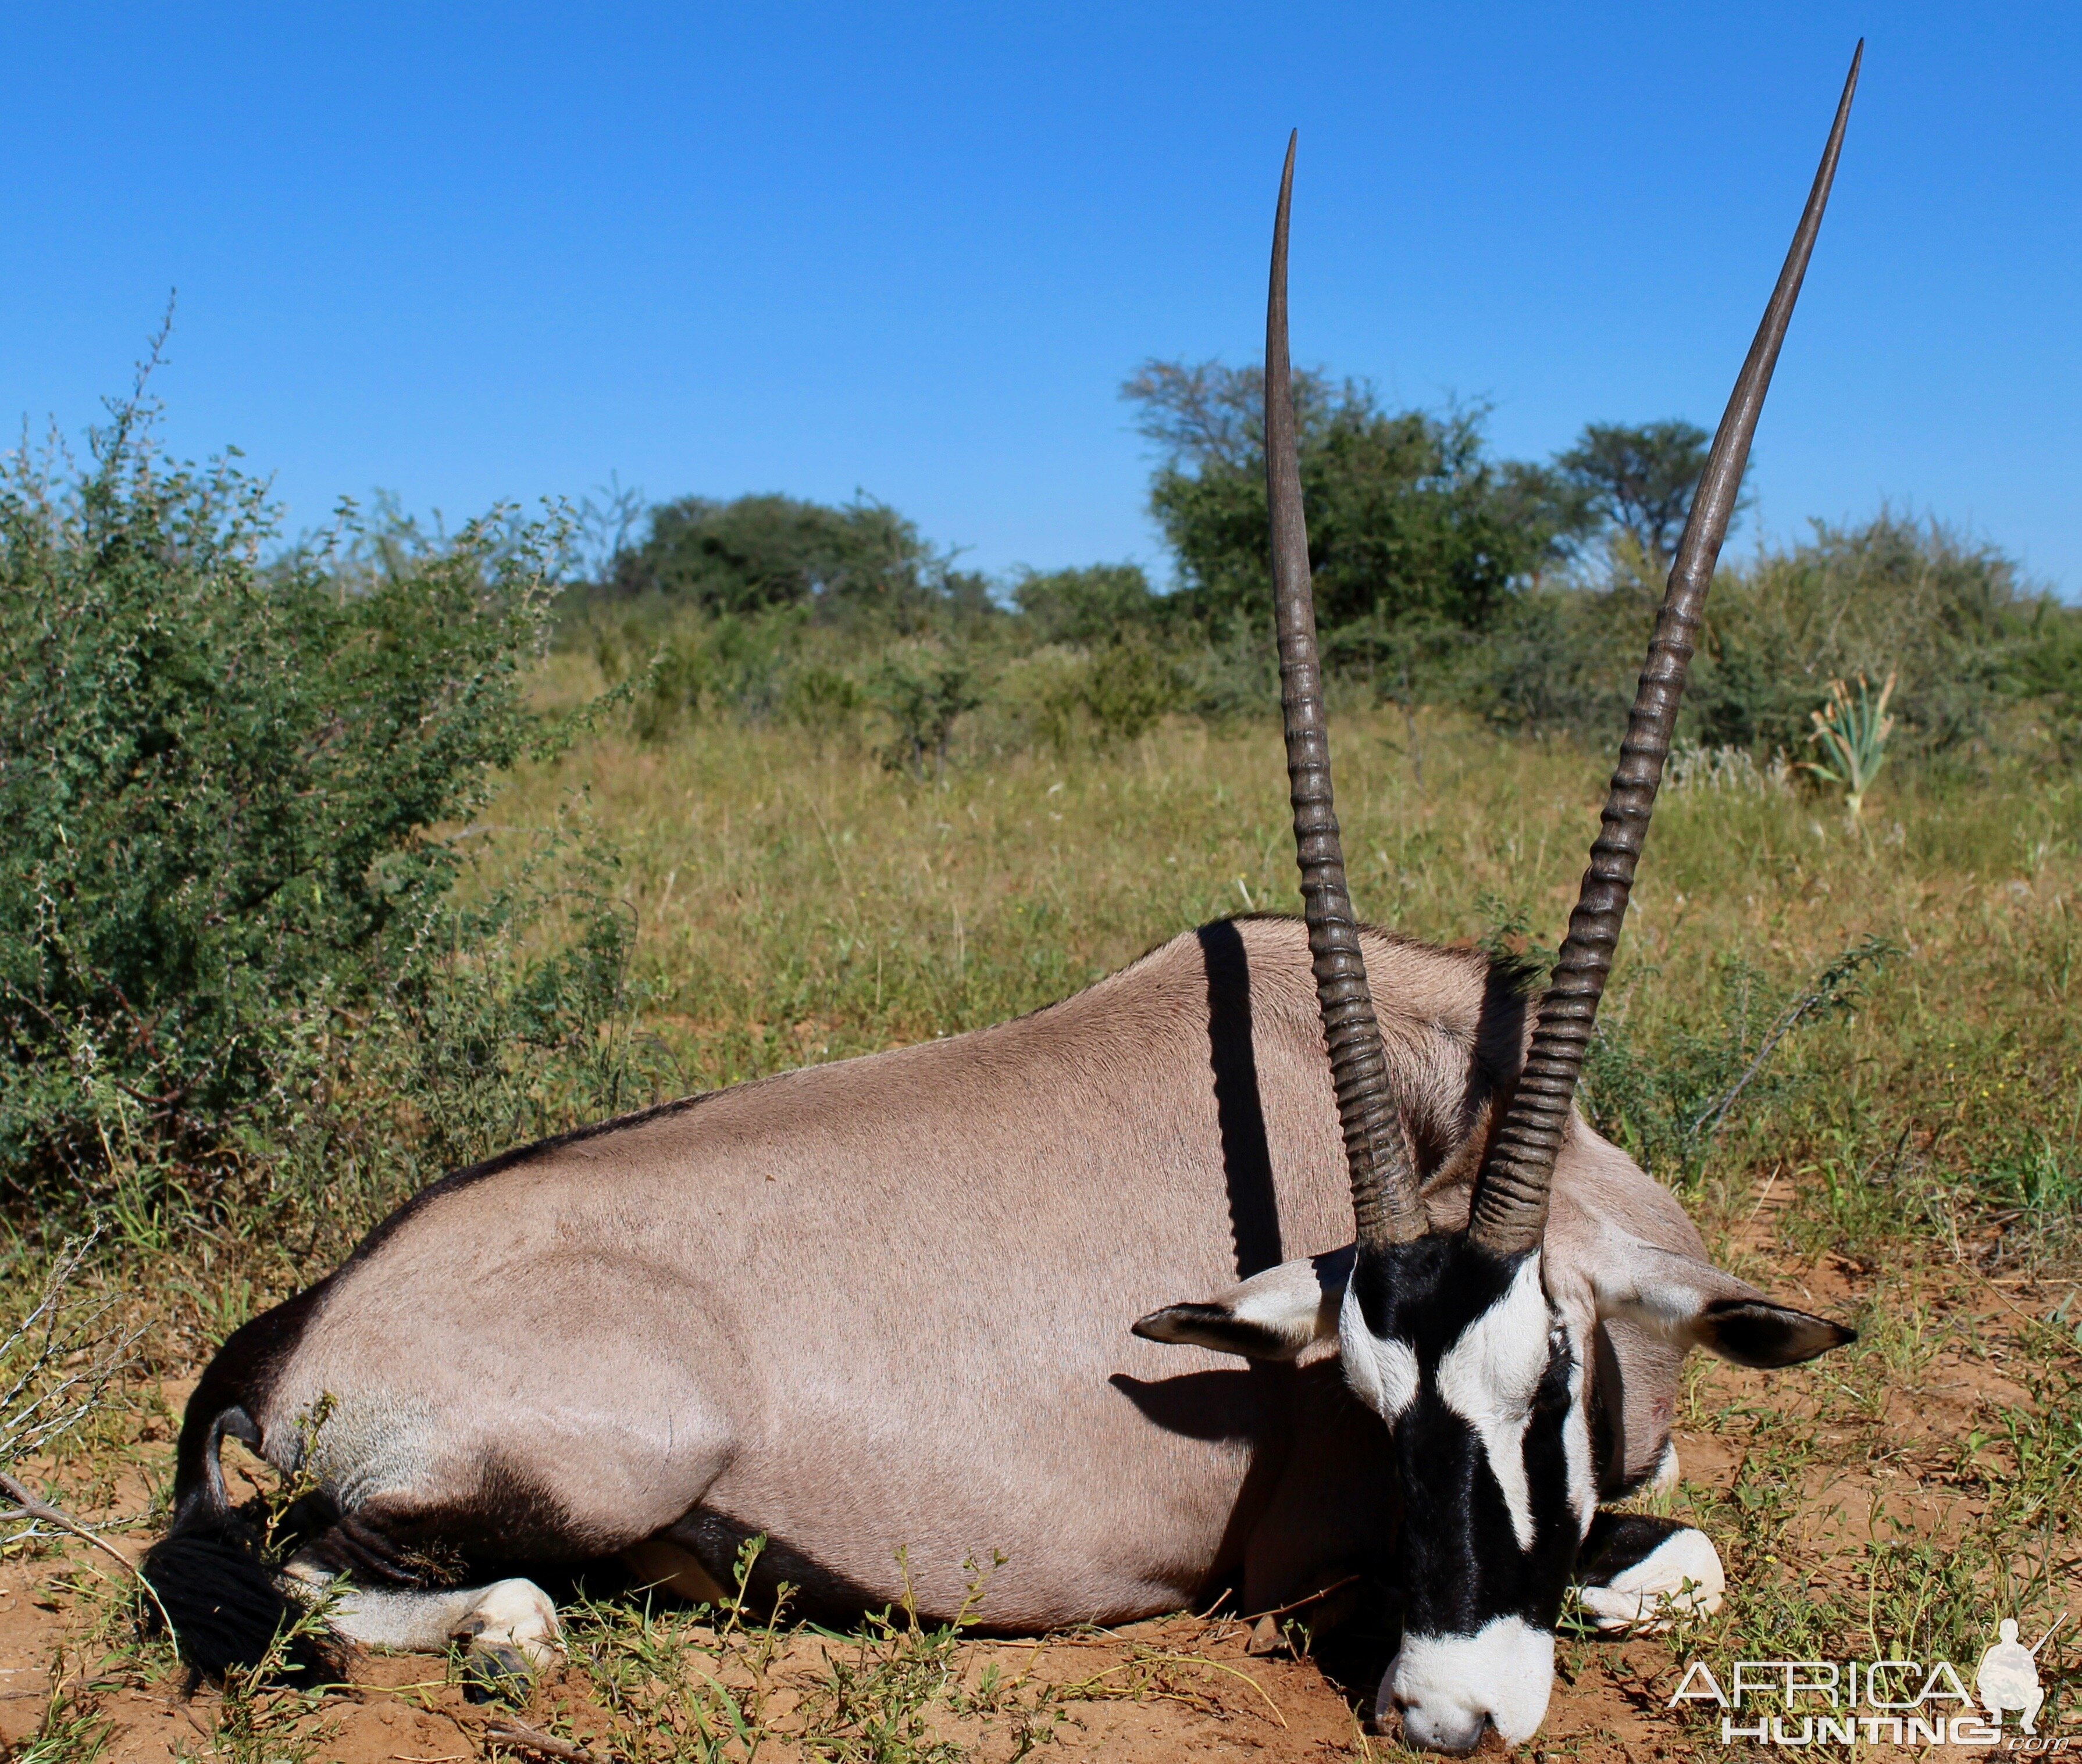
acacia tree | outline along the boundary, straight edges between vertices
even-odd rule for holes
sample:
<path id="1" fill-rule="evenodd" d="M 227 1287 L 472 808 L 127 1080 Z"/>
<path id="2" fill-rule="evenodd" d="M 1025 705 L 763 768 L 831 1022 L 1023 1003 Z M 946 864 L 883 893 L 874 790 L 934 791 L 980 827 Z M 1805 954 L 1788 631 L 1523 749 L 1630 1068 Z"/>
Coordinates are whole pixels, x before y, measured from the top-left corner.
<path id="1" fill-rule="evenodd" d="M 1616 528 L 1633 538 L 1658 576 L 1670 565 L 1705 464 L 1710 438 L 1705 430 L 1680 419 L 1639 425 L 1587 424 L 1574 446 L 1556 457 L 1556 473 L 1591 528 Z"/>
<path id="2" fill-rule="evenodd" d="M 742 614 L 808 603 L 897 608 L 920 597 L 937 560 L 911 521 L 886 505 L 865 498 L 835 507 L 774 494 L 721 502 L 693 495 L 654 507 L 643 541 L 615 558 L 612 587 L 623 595 L 651 593 L 721 613 Z"/>
<path id="3" fill-rule="evenodd" d="M 1301 478 L 1308 507 L 1317 619 L 1332 660 L 1404 673 L 1461 634 L 1485 629 L 1523 580 L 1553 556 L 1581 519 L 1562 482 L 1540 467 L 1494 461 L 1485 447 L 1479 410 L 1388 412 L 1364 382 L 1300 373 L 1294 382 Z M 1179 564 L 1182 608 L 1220 633 L 1268 629 L 1271 596 L 1262 433 L 1262 375 L 1259 367 L 1150 361 L 1124 384 L 1122 395 L 1137 407 L 1137 428 L 1160 449 L 1150 504 Z"/>

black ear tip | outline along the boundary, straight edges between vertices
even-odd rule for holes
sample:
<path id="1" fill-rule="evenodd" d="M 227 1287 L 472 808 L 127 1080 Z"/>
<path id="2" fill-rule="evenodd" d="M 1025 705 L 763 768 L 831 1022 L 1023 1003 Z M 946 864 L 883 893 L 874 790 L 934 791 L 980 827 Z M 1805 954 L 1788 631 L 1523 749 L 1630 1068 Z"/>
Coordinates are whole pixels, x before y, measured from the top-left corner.
<path id="1" fill-rule="evenodd" d="M 1802 1327 L 1794 1332 L 1797 1339 L 1788 1345 L 1799 1348 L 1797 1364 L 1857 1341 L 1859 1333 L 1854 1327 L 1808 1313 L 1793 1312 Z"/>
<path id="2" fill-rule="evenodd" d="M 1175 1345 L 1189 1342 L 1191 1338 L 1188 1332 L 1191 1324 L 1226 1322 L 1229 1314 L 1219 1307 L 1199 1303 L 1171 1305 L 1145 1315 L 1132 1324 L 1130 1332 L 1140 1338 Z"/>
<path id="3" fill-rule="evenodd" d="M 1802 1363 L 1857 1339 L 1857 1332 L 1848 1325 L 1766 1301 L 1731 1299 L 1708 1306 L 1703 1316 L 1708 1346 L 1737 1363 L 1767 1370 Z"/>

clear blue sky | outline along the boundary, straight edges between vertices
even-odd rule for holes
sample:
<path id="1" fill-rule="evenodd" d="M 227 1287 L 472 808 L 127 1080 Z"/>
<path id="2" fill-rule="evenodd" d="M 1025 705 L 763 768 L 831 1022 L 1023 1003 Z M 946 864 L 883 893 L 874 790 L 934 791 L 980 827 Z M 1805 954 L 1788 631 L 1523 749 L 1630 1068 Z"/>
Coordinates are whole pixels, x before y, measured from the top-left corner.
<path id="1" fill-rule="evenodd" d="M 1590 419 L 1715 419 L 1789 234 L 1855 38 L 1869 36 L 1864 80 L 1833 205 L 1758 444 L 1756 533 L 1897 506 L 1932 512 L 2002 545 L 2071 597 L 2082 589 L 2076 469 L 2082 465 L 2082 6 L 13 6 L 1 15 L 0 415 L 79 430 L 127 376 L 171 288 L 180 302 L 162 394 L 175 447 L 200 454 L 234 442 L 276 478 L 293 529 L 322 522 L 336 495 L 384 486 L 454 519 L 500 499 L 582 493 L 615 472 L 652 494 L 879 495 L 988 570 L 1163 555 L 1143 507 L 1148 463 L 1116 388 L 1143 357 L 1257 354 L 1271 213 L 1286 129 L 1301 128 L 1294 252 L 1295 352 L 1408 403 L 1486 398 L 1500 451 L 1544 457 Z"/>

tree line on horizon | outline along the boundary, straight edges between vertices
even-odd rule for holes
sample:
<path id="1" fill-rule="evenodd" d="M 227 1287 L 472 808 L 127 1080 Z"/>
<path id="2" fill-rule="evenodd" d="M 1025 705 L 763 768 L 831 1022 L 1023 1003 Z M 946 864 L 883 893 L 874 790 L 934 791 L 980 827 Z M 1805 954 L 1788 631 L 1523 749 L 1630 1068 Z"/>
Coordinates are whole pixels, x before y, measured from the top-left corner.
<path id="1" fill-rule="evenodd" d="M 1479 410 L 1386 412 L 1368 384 L 1303 372 L 1294 379 L 1300 447 L 1311 517 L 1319 613 L 1327 629 L 1439 621 L 1479 629 L 1511 593 L 1608 530 L 1629 534 L 1650 559 L 1671 554 L 1705 458 L 1709 436 L 1689 422 L 1587 425 L 1576 444 L 1545 466 L 1490 457 Z M 953 568 L 896 509 L 866 496 L 837 507 L 770 493 L 719 501 L 693 495 L 643 509 L 640 498 L 622 492 L 593 587 L 604 597 L 660 596 L 713 613 L 744 615 L 795 604 L 904 610 L 935 600 L 979 608 L 992 596 L 985 578 Z M 1178 564 L 1177 605 L 1211 626 L 1270 617 L 1259 368 L 1150 361 L 1123 386 L 1140 432 L 1159 451 L 1149 504 Z M 1024 583 L 1079 572 L 1023 572 L 1011 587 L 1014 605 Z"/>
<path id="2" fill-rule="evenodd" d="M 564 642 L 591 646 L 609 679 L 630 680 L 639 731 L 655 739 L 702 714 L 794 718 L 824 728 L 881 718 L 892 764 L 945 764 L 960 727 L 984 750 L 1030 741 L 1131 738 L 1173 711 L 1222 719 L 1275 702 L 1259 368 L 1149 360 L 1121 389 L 1154 456 L 1148 501 L 1174 567 L 1162 588 L 1134 562 L 1022 573 L 996 583 L 931 545 L 900 512 L 866 496 L 836 507 L 778 495 L 620 502 L 616 538 L 563 608 Z M 1709 445 L 1707 432 L 1684 420 L 1588 423 L 1572 445 L 1543 463 L 1498 457 L 1488 445 L 1481 408 L 1391 410 L 1365 381 L 1304 372 L 1295 377 L 1297 438 L 1323 651 L 1334 680 L 1410 714 L 1426 704 L 1471 711 L 1501 727 L 1542 735 L 1608 733 L 1616 727 Z M 2016 745 L 2032 726 L 2062 759 L 2082 751 L 2082 616 L 2025 583 L 2000 549 L 1886 508 L 1862 524 L 1814 524 L 1806 539 L 1722 563 L 1684 717 L 1687 737 L 1706 745 L 1795 753 L 1832 678 L 1899 676 L 1903 751 L 1933 756 Z"/>

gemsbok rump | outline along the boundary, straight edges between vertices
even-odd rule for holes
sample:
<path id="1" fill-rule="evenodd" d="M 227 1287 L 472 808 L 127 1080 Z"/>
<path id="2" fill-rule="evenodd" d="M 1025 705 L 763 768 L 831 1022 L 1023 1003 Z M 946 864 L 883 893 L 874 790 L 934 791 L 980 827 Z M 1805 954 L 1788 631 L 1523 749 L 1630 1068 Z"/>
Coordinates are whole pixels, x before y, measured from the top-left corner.
<path id="1" fill-rule="evenodd" d="M 1549 1700 L 1555 1626 L 1572 1573 L 1595 1619 L 1616 1627 L 1718 1602 L 1722 1568 L 1703 1533 L 1599 1506 L 1675 1473 L 1670 1434 L 1680 1362 L 1695 1345 L 1752 1366 L 1791 1364 L 1852 1338 L 1717 1269 L 1672 1197 L 1575 1113 L 1573 1097 L 1671 738 L 1702 605 L 1830 187 L 1858 73 L 1855 57 L 1804 215 L 1717 435 L 1677 554 L 1578 906 L 1536 1012 L 1507 966 L 1359 926 L 1348 900 L 1332 798 L 1290 388 L 1285 306 L 1291 141 L 1275 221 L 1267 325 L 1265 429 L 1285 732 L 1305 916 L 1212 923 L 1058 1004 L 1001 1026 L 693 1097 L 504 1155 L 433 1185 L 381 1224 L 339 1269 L 231 1335 L 191 1396 L 179 1442 L 174 1519 L 145 1569 L 190 1661 L 208 1672 L 259 1661 L 297 1604 L 331 1583 L 333 1631 L 356 1643 L 433 1650 L 466 1637 L 475 1662 L 520 1673 L 559 1655 L 556 1609 L 530 1581 L 490 1578 L 491 1566 L 625 1557 L 644 1578 L 714 1599 L 746 1539 L 765 1536 L 752 1586 L 796 1585 L 799 1609 L 843 1619 L 911 1593 L 926 1616 L 950 1615 L 995 1551 L 980 1616 L 998 1631 L 1132 1620 L 1230 1589 L 1243 1611 L 1271 1610 L 1369 1569 L 1399 1590 L 1404 1631 L 1376 1699 L 1413 1743 L 1450 1751 L 1533 1734 Z M 317 1488 L 280 1578 L 230 1507 L 218 1455 L 226 1434 Z"/>

